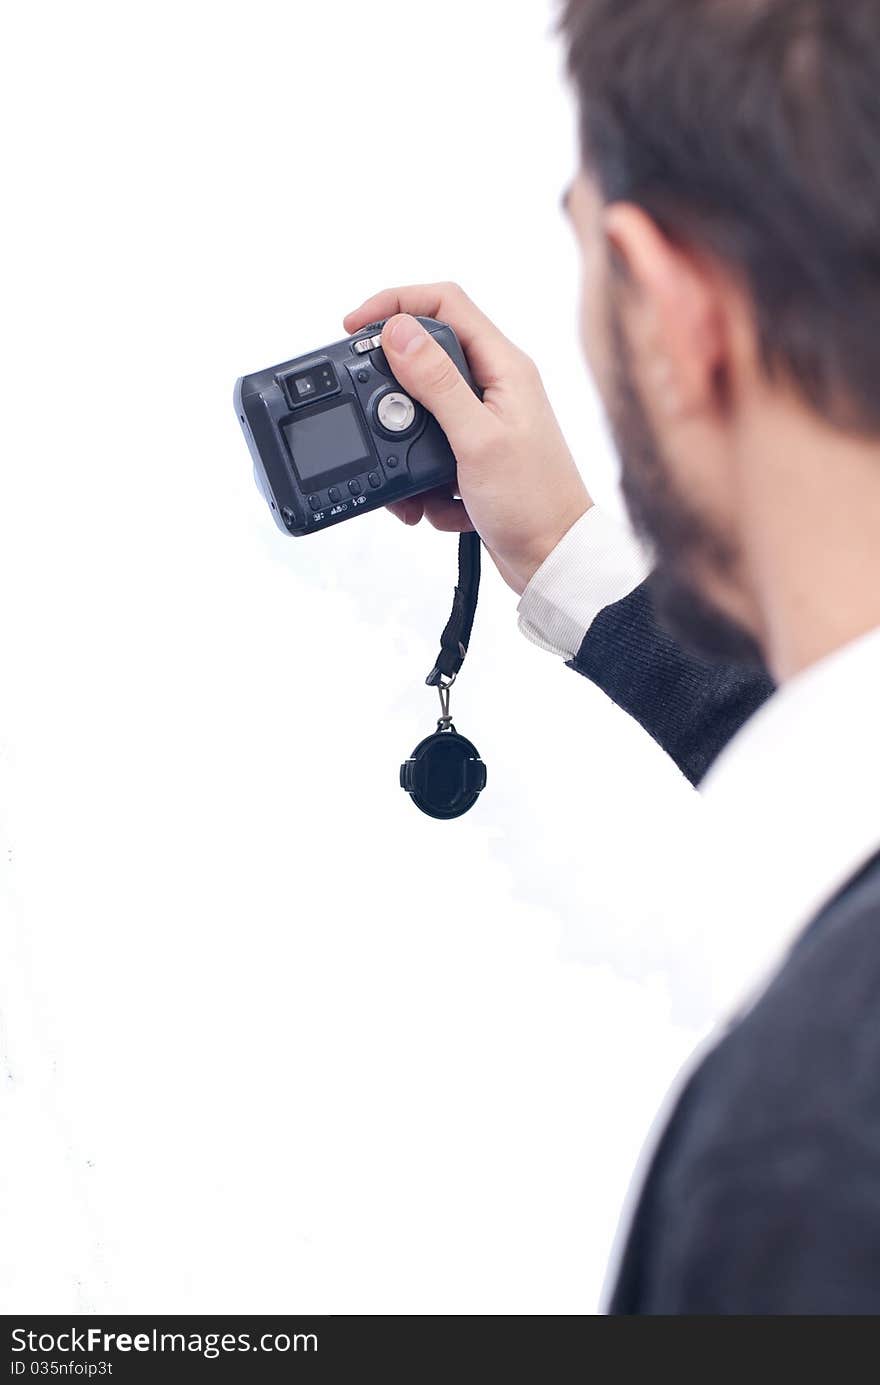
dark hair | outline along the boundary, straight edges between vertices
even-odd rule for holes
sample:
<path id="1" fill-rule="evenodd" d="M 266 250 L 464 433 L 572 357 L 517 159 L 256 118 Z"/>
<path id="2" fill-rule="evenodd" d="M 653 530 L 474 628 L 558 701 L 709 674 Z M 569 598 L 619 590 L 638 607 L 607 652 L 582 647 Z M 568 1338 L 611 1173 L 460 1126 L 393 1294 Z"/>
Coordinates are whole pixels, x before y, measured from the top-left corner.
<path id="1" fill-rule="evenodd" d="M 708 250 L 742 276 L 751 295 L 762 356 L 768 375 L 786 375 L 815 409 L 840 427 L 880 432 L 880 0 L 567 0 L 561 22 L 580 105 L 582 156 L 607 201 L 637 202 L 672 239 Z"/>

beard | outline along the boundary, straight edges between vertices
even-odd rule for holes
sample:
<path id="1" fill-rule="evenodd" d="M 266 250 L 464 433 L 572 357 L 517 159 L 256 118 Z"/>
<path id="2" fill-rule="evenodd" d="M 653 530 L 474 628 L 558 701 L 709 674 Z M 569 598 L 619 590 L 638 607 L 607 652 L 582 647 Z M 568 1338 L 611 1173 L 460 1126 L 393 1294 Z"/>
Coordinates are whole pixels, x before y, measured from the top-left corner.
<path id="1" fill-rule="evenodd" d="M 622 467 L 622 490 L 633 528 L 654 552 L 655 564 L 648 586 L 660 622 L 676 640 L 706 661 L 731 663 L 764 670 L 765 664 L 760 647 L 751 633 L 721 610 L 701 592 L 692 574 L 699 567 L 727 577 L 738 567 L 738 556 L 732 544 L 714 532 L 675 491 L 669 468 L 653 430 L 637 386 L 628 347 L 618 313 L 612 307 L 610 319 L 613 370 L 611 400 L 606 403 L 609 422 Z"/>

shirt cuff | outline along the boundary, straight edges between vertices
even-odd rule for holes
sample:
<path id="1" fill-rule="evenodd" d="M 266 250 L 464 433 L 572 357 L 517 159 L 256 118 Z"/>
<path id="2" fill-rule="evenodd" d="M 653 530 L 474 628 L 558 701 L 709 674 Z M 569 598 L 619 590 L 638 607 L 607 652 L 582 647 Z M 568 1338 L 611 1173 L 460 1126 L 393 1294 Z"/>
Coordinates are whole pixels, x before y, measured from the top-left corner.
<path id="1" fill-rule="evenodd" d="M 518 605 L 519 628 L 532 643 L 567 660 L 576 656 L 591 625 L 603 609 L 623 599 L 648 577 L 653 565 L 649 552 L 625 525 L 594 505 L 575 524 L 551 553 L 529 582 Z"/>

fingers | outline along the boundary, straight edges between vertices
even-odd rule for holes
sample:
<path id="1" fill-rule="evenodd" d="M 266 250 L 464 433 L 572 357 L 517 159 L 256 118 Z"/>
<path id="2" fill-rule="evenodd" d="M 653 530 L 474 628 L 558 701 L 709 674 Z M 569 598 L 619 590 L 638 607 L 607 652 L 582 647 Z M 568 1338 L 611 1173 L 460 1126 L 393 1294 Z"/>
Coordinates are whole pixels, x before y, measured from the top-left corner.
<path id="1" fill-rule="evenodd" d="M 430 492 L 423 496 L 425 516 L 434 528 L 441 531 L 454 533 L 471 532 L 474 527 L 469 518 L 465 506 L 462 501 L 442 492 Z"/>
<path id="2" fill-rule="evenodd" d="M 382 334 L 382 346 L 393 373 L 404 389 L 435 417 L 446 434 L 453 451 L 460 458 L 475 447 L 492 426 L 493 417 L 484 407 L 443 347 L 415 318 L 408 315 L 397 315 L 387 322 Z"/>
<path id="3" fill-rule="evenodd" d="M 399 313 L 432 317 L 449 324 L 455 331 L 467 356 L 471 370 L 478 385 L 486 389 L 501 378 L 520 354 L 516 348 L 456 284 L 442 283 L 386 289 L 371 298 L 344 318 L 345 330 L 353 334 L 369 323 L 389 318 Z"/>
<path id="4" fill-rule="evenodd" d="M 416 496 L 400 501 L 390 503 L 386 508 L 407 526 L 415 526 L 422 520 L 424 511 L 423 496 Z"/>
<path id="5" fill-rule="evenodd" d="M 386 507 L 407 526 L 417 525 L 423 518 L 427 518 L 431 525 L 440 531 L 457 533 L 473 531 L 473 527 L 462 501 L 442 491 L 435 491 L 401 501 L 391 503 Z"/>

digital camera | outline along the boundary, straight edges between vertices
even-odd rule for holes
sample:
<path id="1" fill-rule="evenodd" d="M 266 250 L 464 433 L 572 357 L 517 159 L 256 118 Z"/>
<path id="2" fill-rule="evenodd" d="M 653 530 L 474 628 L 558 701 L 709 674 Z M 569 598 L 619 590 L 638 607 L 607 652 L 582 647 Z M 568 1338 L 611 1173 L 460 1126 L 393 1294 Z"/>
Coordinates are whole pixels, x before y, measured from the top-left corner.
<path id="1" fill-rule="evenodd" d="M 240 378 L 235 386 L 235 407 L 253 459 L 255 478 L 281 530 L 294 536 L 307 535 L 368 511 L 454 481 L 457 464 L 438 421 L 404 391 L 391 371 L 381 346 L 382 322 L 376 322 L 351 337 L 295 359 Z M 422 316 L 418 320 L 443 347 L 476 393 L 463 352 L 452 327 Z"/>

